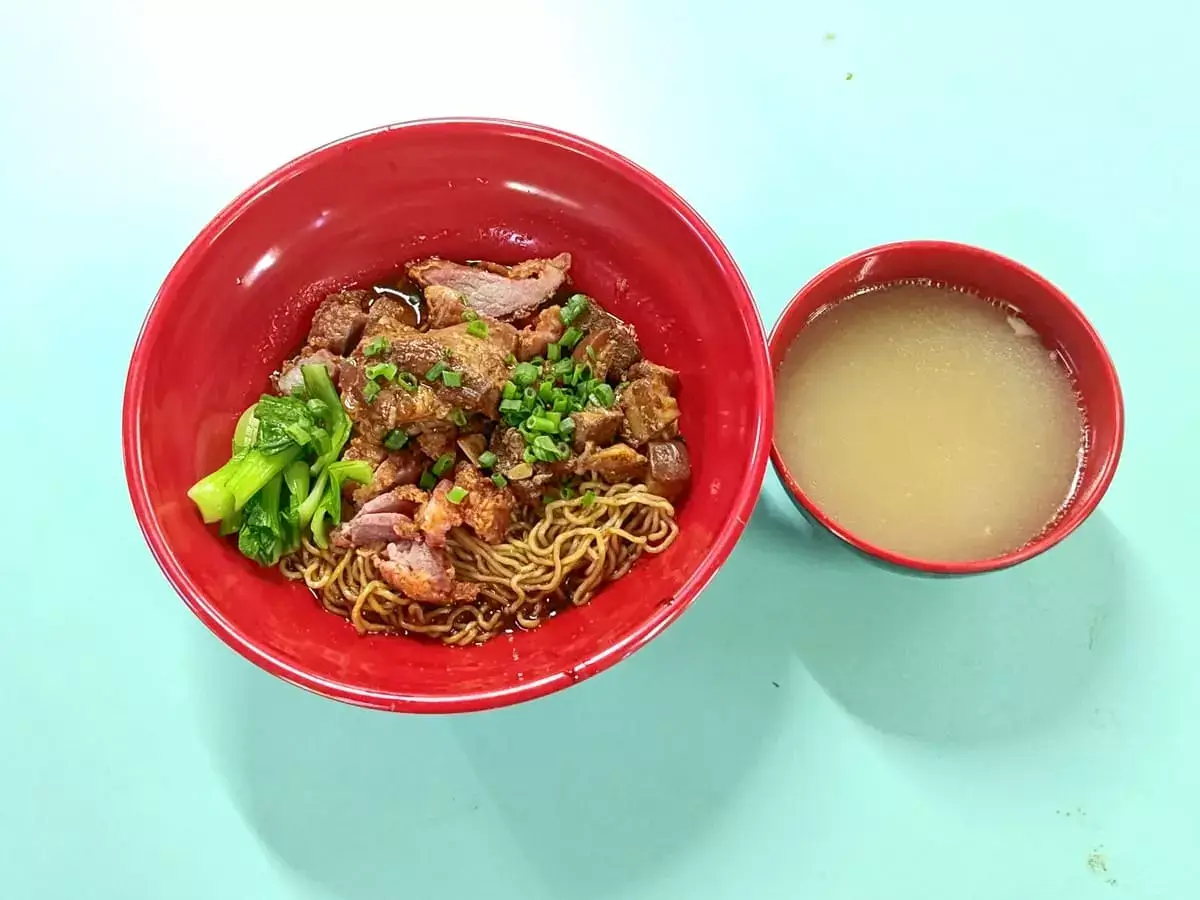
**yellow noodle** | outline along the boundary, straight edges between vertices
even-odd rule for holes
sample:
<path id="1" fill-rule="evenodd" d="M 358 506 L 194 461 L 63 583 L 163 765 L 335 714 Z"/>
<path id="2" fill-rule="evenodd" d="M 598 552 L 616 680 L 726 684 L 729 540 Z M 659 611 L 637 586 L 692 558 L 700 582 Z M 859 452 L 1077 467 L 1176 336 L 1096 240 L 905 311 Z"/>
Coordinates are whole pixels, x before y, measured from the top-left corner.
<path id="1" fill-rule="evenodd" d="M 479 584 L 479 595 L 474 602 L 435 606 L 417 603 L 393 590 L 382 578 L 375 561 L 380 548 L 321 549 L 306 541 L 298 551 L 282 560 L 279 567 L 287 578 L 304 581 L 327 610 L 348 618 L 360 634 L 391 633 L 422 634 L 454 646 L 481 643 L 514 627 L 535 628 L 564 606 L 586 604 L 603 585 L 626 575 L 643 553 L 659 554 L 675 540 L 678 532 L 673 505 L 640 485 L 583 483 L 580 496 L 547 504 L 540 520 L 513 528 L 504 544 L 487 545 L 466 528 L 456 528 L 448 535 L 447 548 L 459 581 Z M 595 498 L 585 507 L 583 496 Z"/>

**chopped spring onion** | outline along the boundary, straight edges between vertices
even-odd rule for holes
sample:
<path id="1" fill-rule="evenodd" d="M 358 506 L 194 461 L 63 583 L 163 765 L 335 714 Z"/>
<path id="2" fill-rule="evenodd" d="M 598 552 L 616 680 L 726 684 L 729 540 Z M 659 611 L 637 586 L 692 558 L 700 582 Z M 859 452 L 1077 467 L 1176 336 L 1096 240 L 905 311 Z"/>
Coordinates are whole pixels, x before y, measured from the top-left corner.
<path id="1" fill-rule="evenodd" d="M 455 455 L 451 453 L 445 453 L 439 457 L 432 467 L 432 471 L 433 475 L 440 477 L 450 470 L 455 461 Z"/>
<path id="2" fill-rule="evenodd" d="M 552 362 L 556 362 L 560 360 L 561 356 L 561 348 L 558 343 L 550 343 L 548 346 L 546 355 L 548 360 Z"/>
<path id="3" fill-rule="evenodd" d="M 569 486 L 563 486 L 560 491 L 560 498 L 563 500 L 571 500 L 575 495 L 574 489 Z"/>
<path id="4" fill-rule="evenodd" d="M 464 427 L 467 423 L 467 418 L 465 414 L 462 410 L 456 408 L 451 411 L 450 416 L 451 421 L 458 427 Z"/>
<path id="5" fill-rule="evenodd" d="M 458 505 L 468 496 L 468 491 L 462 487 L 456 486 L 447 492 L 446 499 L 451 503 Z"/>
<path id="6" fill-rule="evenodd" d="M 366 344 L 363 351 L 364 355 L 369 357 L 378 355 L 388 349 L 389 343 L 386 337 L 381 335 L 376 337 Z"/>
<path id="7" fill-rule="evenodd" d="M 574 432 L 576 425 L 574 419 L 570 417 L 567 417 L 562 419 L 559 425 L 559 433 L 567 438 Z"/>
<path id="8" fill-rule="evenodd" d="M 386 448 L 390 450 L 400 450 L 408 443 L 409 435 L 404 431 L 400 429 L 394 429 L 386 435 L 383 443 Z"/>
<path id="9" fill-rule="evenodd" d="M 538 388 L 538 397 L 543 404 L 552 405 L 554 400 L 556 391 L 553 384 L 547 381 L 542 381 Z"/>
<path id="10" fill-rule="evenodd" d="M 443 361 L 438 361 L 425 375 L 425 379 L 430 382 L 434 382 L 438 380 L 447 369 L 446 363 Z"/>
<path id="11" fill-rule="evenodd" d="M 428 491 L 434 488 L 437 483 L 437 479 L 429 470 L 425 470 L 422 474 L 419 481 L 419 487 L 424 490 Z"/>
<path id="12" fill-rule="evenodd" d="M 471 309 L 465 309 L 463 312 L 463 320 L 469 322 L 473 322 L 479 320 L 478 313 Z"/>
<path id="13" fill-rule="evenodd" d="M 582 331 L 573 326 L 568 328 L 559 343 L 565 349 L 573 349 L 583 336 Z"/>
<path id="14" fill-rule="evenodd" d="M 469 322 L 466 330 L 469 335 L 481 339 L 488 337 L 489 332 L 487 323 L 478 319 Z"/>
<path id="15" fill-rule="evenodd" d="M 362 394 L 364 399 L 367 403 L 371 403 L 379 393 L 381 389 L 378 383 L 372 380 L 365 383 L 362 389 Z"/>
<path id="16" fill-rule="evenodd" d="M 556 434 L 558 431 L 558 424 L 545 416 L 531 415 L 527 421 L 530 430 L 544 434 Z"/>
<path id="17" fill-rule="evenodd" d="M 375 380 L 381 377 L 390 382 L 394 380 L 398 373 L 397 367 L 394 363 L 386 362 L 367 366 L 364 371 L 367 379 L 371 380 Z"/>
<path id="18" fill-rule="evenodd" d="M 518 413 L 522 411 L 522 402 L 518 399 L 513 398 L 502 400 L 499 407 L 501 413 Z"/>
<path id="19" fill-rule="evenodd" d="M 589 396 L 596 401 L 597 404 L 606 408 L 610 408 L 615 401 L 615 394 L 611 386 L 603 382 L 599 382 L 592 390 Z"/>
<path id="20" fill-rule="evenodd" d="M 479 455 L 478 460 L 478 465 L 482 468 L 491 468 L 497 463 L 497 456 L 489 450 Z"/>
<path id="21" fill-rule="evenodd" d="M 586 354 L 590 360 L 595 361 L 597 355 L 595 349 L 593 345 L 589 344 L 586 348 Z"/>
<path id="22" fill-rule="evenodd" d="M 496 473 L 491 476 L 492 483 L 498 488 L 502 489 L 507 486 L 507 479 L 501 473 Z"/>
<path id="23" fill-rule="evenodd" d="M 396 382 L 398 384 L 410 393 L 416 392 L 419 388 L 419 382 L 414 374 L 407 372 L 402 372 L 397 375 Z"/>
<path id="24" fill-rule="evenodd" d="M 516 365 L 517 361 L 513 353 L 509 352 L 511 353 L 506 354 L 504 361 L 506 365 L 511 367 Z"/>
<path id="25" fill-rule="evenodd" d="M 555 363 L 552 369 L 553 373 L 561 379 L 565 379 L 570 376 L 574 369 L 575 365 L 572 359 L 568 357 L 560 360 L 559 362 Z"/>
<path id="26" fill-rule="evenodd" d="M 565 325 L 571 325 L 588 307 L 588 298 L 582 294 L 575 294 L 570 297 L 565 307 L 560 310 L 560 317 Z"/>
<path id="27" fill-rule="evenodd" d="M 585 508 L 592 506 L 596 500 L 596 496 L 593 490 L 588 490 L 580 497 L 580 505 Z"/>
<path id="28" fill-rule="evenodd" d="M 515 399 L 520 395 L 520 390 L 515 384 L 510 381 L 506 381 L 502 389 L 502 398 L 505 400 L 510 400 Z"/>
<path id="29" fill-rule="evenodd" d="M 448 387 L 462 387 L 462 377 L 461 373 L 453 370 L 446 369 L 441 372 L 441 377 L 444 385 Z"/>
<path id="30" fill-rule="evenodd" d="M 531 385 L 537 380 L 539 373 L 538 368 L 529 363 L 521 363 L 515 367 L 510 379 L 519 387 L 525 387 Z"/>

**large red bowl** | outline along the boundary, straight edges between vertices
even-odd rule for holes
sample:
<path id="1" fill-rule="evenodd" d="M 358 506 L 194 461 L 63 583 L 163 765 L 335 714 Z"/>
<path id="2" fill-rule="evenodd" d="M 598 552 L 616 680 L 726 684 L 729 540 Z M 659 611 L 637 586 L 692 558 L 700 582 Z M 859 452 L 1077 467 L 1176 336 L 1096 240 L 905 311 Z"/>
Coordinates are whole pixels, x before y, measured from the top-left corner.
<path id="1" fill-rule="evenodd" d="M 152 552 L 173 586 L 201 620 L 239 653 L 279 677 L 332 698 L 381 709 L 420 712 L 458 712 L 500 706 L 550 693 L 602 671 L 643 646 L 683 612 L 723 563 L 746 523 L 764 477 L 771 432 L 772 384 L 763 331 L 748 287 L 723 244 L 695 211 L 657 178 L 611 151 L 559 131 L 503 121 L 451 120 L 403 124 L 343 139 L 290 162 L 247 190 L 205 227 L 174 266 L 155 299 L 133 354 L 124 397 L 123 438 L 126 472 L 135 512 Z M 202 523 L 184 492 L 227 457 L 235 417 L 267 386 L 269 373 L 302 342 L 312 309 L 324 293 L 393 272 L 407 259 L 430 255 L 510 261 L 571 251 L 575 284 L 637 327 L 647 356 L 681 371 L 682 426 L 694 464 L 693 490 L 680 511 L 681 536 L 665 554 L 640 562 L 627 577 L 605 589 L 589 606 L 563 614 L 533 632 L 506 635 L 477 648 L 451 648 L 411 638 L 360 638 L 347 622 L 323 611 L 306 590 L 252 564 Z"/>
<path id="2" fill-rule="evenodd" d="M 1005 568 L 1038 556 L 1068 536 L 1095 510 L 1114 477 L 1125 436 L 1123 400 L 1115 367 L 1101 339 L 1077 306 L 1053 284 L 1019 263 L 988 250 L 953 242 L 916 240 L 869 248 L 834 264 L 810 280 L 789 303 L 771 333 L 769 349 L 774 372 L 778 369 L 799 332 L 830 306 L 863 289 L 908 279 L 928 279 L 960 287 L 1011 304 L 1040 335 L 1048 349 L 1058 353 L 1071 371 L 1085 411 L 1086 453 L 1073 495 L 1063 511 L 1040 535 L 1014 551 L 988 559 L 948 562 L 911 558 L 871 543 L 842 527 L 804 493 L 773 442 L 771 454 L 776 471 L 793 500 L 816 522 L 859 551 L 891 565 L 931 575 L 971 575 Z"/>

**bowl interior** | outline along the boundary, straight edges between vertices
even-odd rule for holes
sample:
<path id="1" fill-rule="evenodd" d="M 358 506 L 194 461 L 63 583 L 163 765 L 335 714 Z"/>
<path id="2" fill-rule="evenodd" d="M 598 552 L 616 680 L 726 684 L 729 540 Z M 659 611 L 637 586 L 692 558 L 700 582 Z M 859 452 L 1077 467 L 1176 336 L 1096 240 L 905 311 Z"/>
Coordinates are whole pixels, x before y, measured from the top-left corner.
<path id="1" fill-rule="evenodd" d="M 1056 287 L 1019 263 L 981 248 L 941 241 L 914 241 L 875 247 L 838 262 L 812 279 L 791 301 L 772 332 L 769 347 L 773 372 L 777 370 L 797 333 L 825 308 L 862 289 L 906 279 L 929 279 L 966 289 L 1011 305 L 1035 328 L 1048 348 L 1059 353 L 1071 371 L 1085 407 L 1086 453 L 1077 488 L 1067 508 L 1042 534 L 1015 552 L 991 559 L 959 563 L 942 563 L 912 559 L 869 544 L 840 528 L 802 492 L 775 449 L 772 459 L 787 488 L 808 512 L 853 546 L 893 563 L 923 571 L 967 574 L 1009 566 L 1043 552 L 1079 525 L 1098 504 L 1113 477 L 1123 441 L 1123 404 L 1115 369 L 1099 337 L 1078 308 Z"/>
<path id="2" fill-rule="evenodd" d="M 728 255 L 695 214 L 655 179 L 618 157 L 567 136 L 510 123 L 444 122 L 387 129 L 332 145 L 285 166 L 234 202 L 190 246 L 161 289 L 135 353 L 127 388 L 125 430 L 127 466 L 136 510 L 156 557 L 183 597 L 210 627 L 245 655 L 284 678 L 343 700 L 397 709 L 473 709 L 535 696 L 593 674 L 640 646 L 679 613 L 723 561 L 748 516 L 762 479 L 770 430 L 770 377 L 761 327 L 744 282 Z M 303 341 L 312 309 L 326 292 L 393 273 L 405 260 L 431 255 L 513 261 L 571 251 L 573 283 L 636 327 L 647 356 L 681 371 L 682 428 L 695 466 L 692 493 L 680 510 L 681 537 L 664 556 L 642 560 L 630 576 L 604 590 L 590 605 L 558 617 L 536 631 L 500 637 L 479 648 L 456 650 L 416 639 L 360 639 L 348 623 L 319 609 L 307 591 L 251 564 L 202 525 L 185 493 L 193 482 L 227 458 L 234 419 L 268 384 L 268 375 Z"/>

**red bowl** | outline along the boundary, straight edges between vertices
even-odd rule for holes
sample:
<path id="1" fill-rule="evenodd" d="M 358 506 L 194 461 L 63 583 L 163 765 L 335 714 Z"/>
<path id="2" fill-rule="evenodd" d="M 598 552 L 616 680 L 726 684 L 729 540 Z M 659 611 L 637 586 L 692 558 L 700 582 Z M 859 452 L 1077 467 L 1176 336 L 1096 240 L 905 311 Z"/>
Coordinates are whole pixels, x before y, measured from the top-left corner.
<path id="1" fill-rule="evenodd" d="M 870 248 L 836 263 L 813 278 L 791 300 L 772 331 L 769 344 L 772 371 L 777 371 L 797 334 L 823 310 L 861 289 L 906 279 L 922 278 L 947 283 L 1011 304 L 1040 335 L 1048 347 L 1059 352 L 1073 374 L 1085 408 L 1087 447 L 1082 475 L 1072 499 L 1057 519 L 1038 537 L 1011 553 L 988 559 L 959 562 L 937 562 L 909 557 L 881 548 L 847 531 L 816 505 L 799 486 L 781 456 L 777 445 L 772 443 L 771 458 L 780 479 L 799 507 L 818 523 L 856 549 L 886 563 L 929 574 L 962 575 L 998 570 L 1027 560 L 1054 546 L 1082 523 L 1098 505 L 1115 473 L 1123 444 L 1124 424 L 1123 400 L 1115 368 L 1101 340 L 1080 310 L 1054 285 L 1019 263 L 990 251 L 956 243 L 936 241 L 906 241 Z"/>
<path id="2" fill-rule="evenodd" d="M 370 707 L 413 712 L 460 712 L 500 706 L 548 694 L 604 670 L 643 646 L 682 613 L 726 559 L 750 515 L 764 476 L 771 428 L 772 384 L 763 331 L 749 289 L 728 251 L 696 211 L 656 177 L 609 150 L 568 134 L 525 124 L 482 119 L 413 122 L 353 136 L 306 154 L 270 174 L 231 203 L 192 242 L 168 275 L 150 309 L 128 371 L 123 414 L 124 465 L 136 515 L 154 556 L 179 595 L 207 626 L 242 655 L 281 678 L 326 696 Z M 682 428 L 693 459 L 693 489 L 679 512 L 680 536 L 668 552 L 641 563 L 587 606 L 559 616 L 537 630 L 500 637 L 479 648 L 455 648 L 405 637 L 360 638 L 347 622 L 324 611 L 306 590 L 254 565 L 203 524 L 185 493 L 191 484 L 227 458 L 234 419 L 268 384 L 268 374 L 302 342 L 314 305 L 324 293 L 383 276 L 413 257 L 484 258 L 508 262 L 572 251 L 574 284 L 636 327 L 648 357 L 681 371 Z"/>

